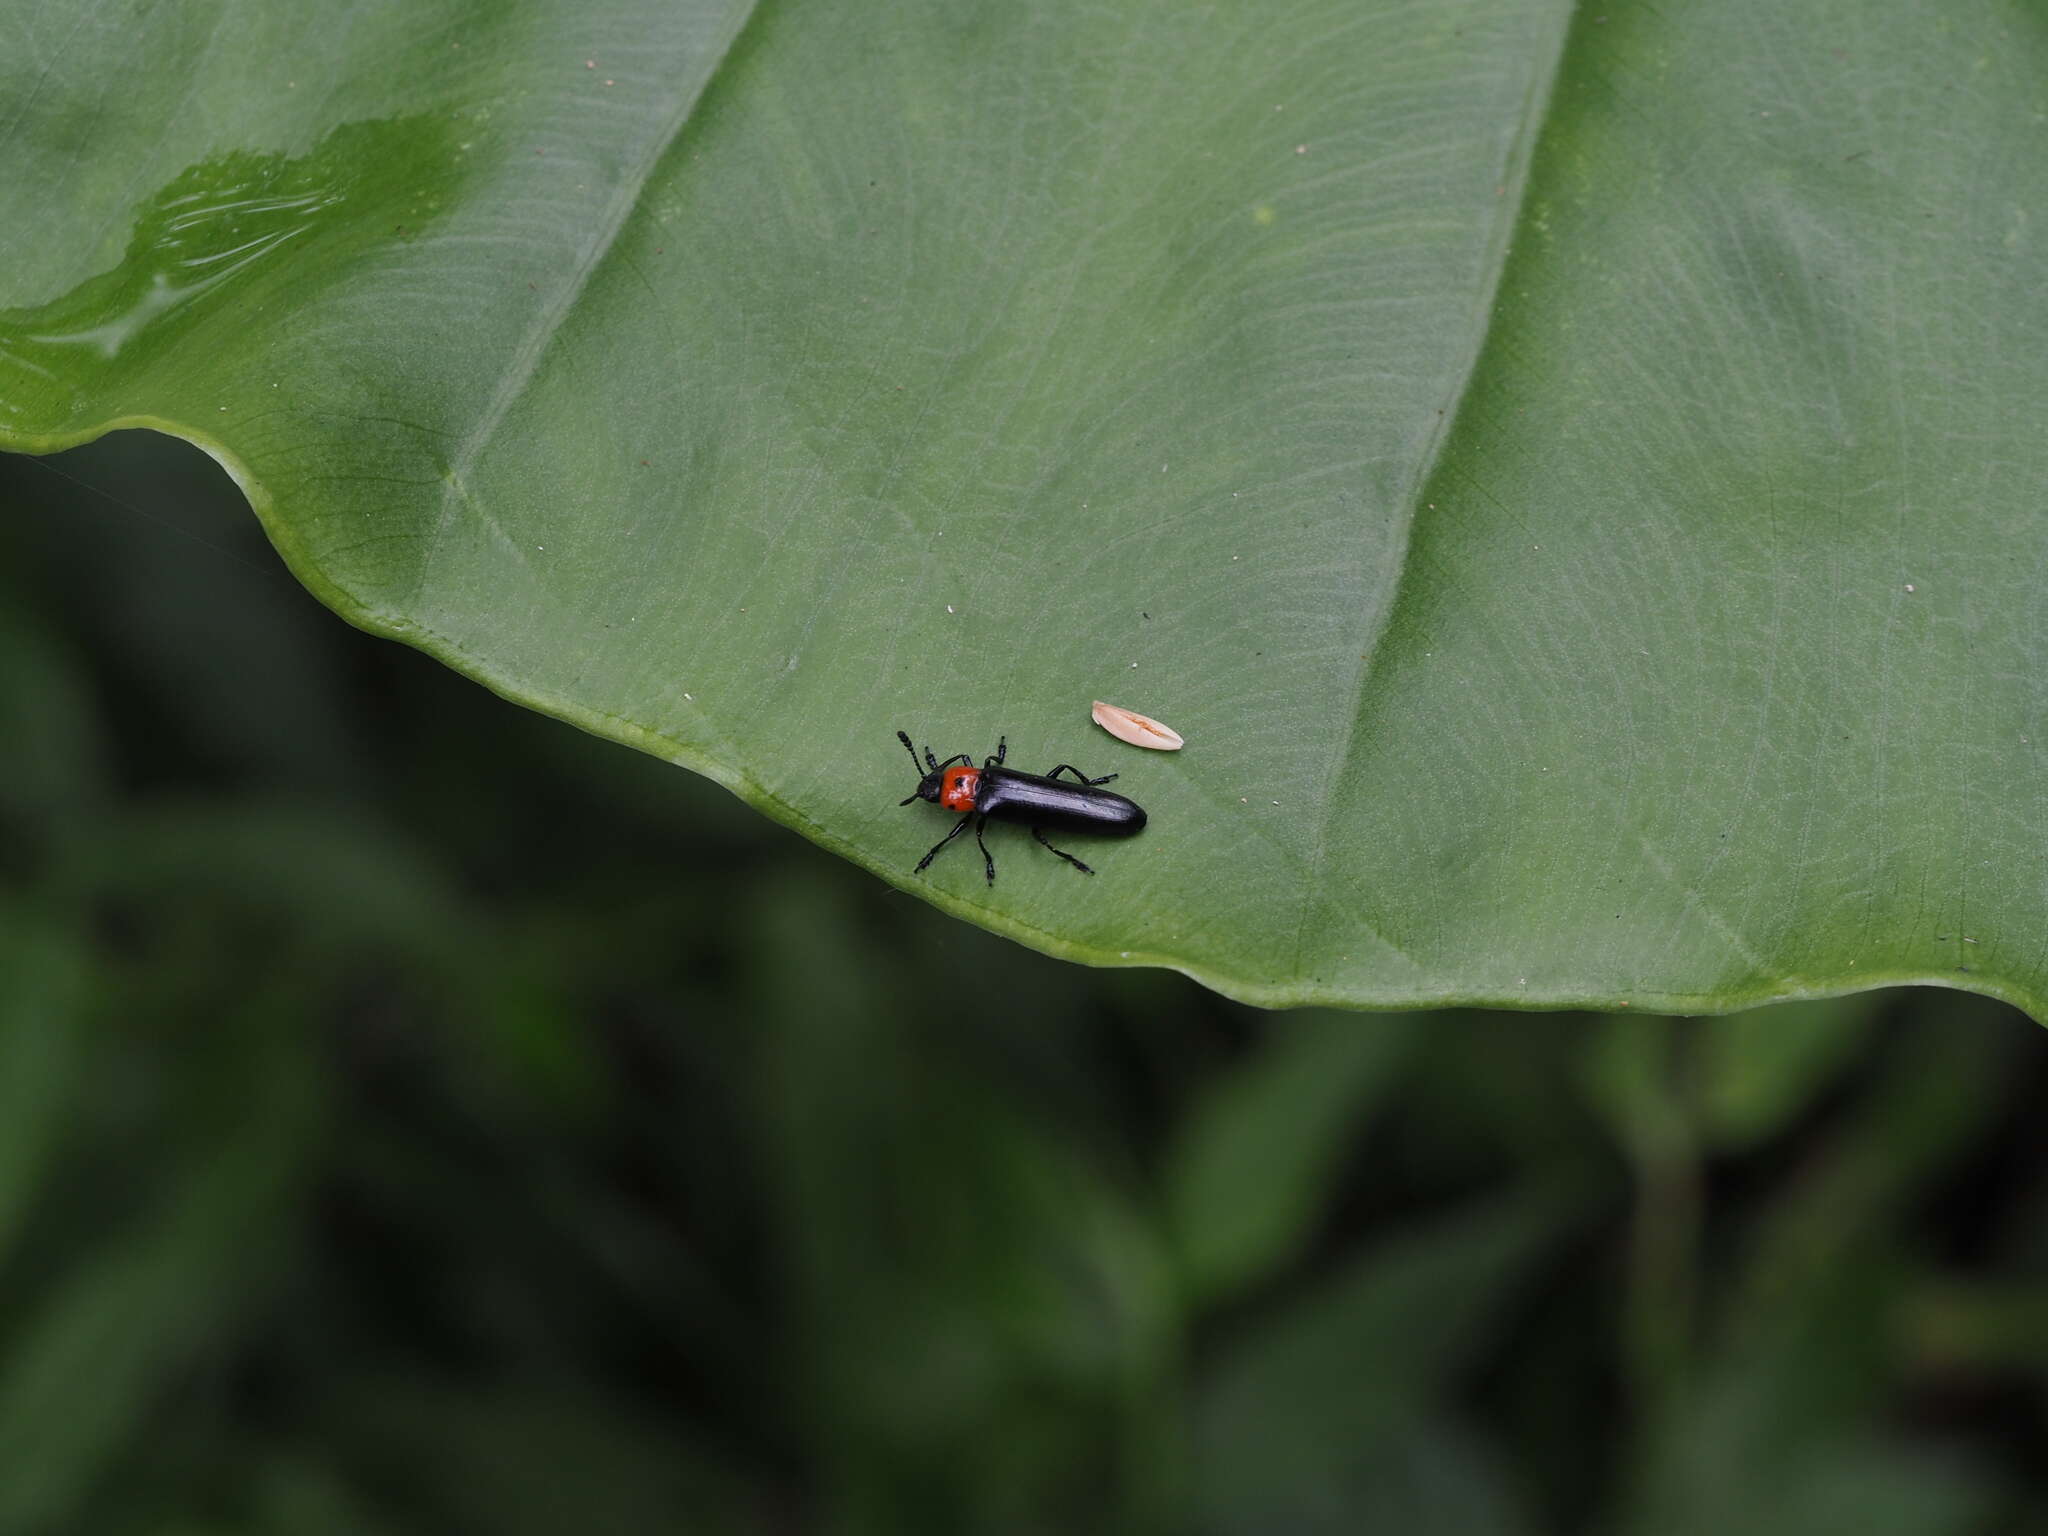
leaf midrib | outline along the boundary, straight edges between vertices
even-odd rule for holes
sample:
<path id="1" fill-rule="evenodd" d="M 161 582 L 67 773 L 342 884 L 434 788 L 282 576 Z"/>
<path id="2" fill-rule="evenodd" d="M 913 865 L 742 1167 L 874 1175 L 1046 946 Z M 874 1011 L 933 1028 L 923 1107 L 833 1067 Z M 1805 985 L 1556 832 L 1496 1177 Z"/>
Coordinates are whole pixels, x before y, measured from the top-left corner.
<path id="1" fill-rule="evenodd" d="M 694 118 L 711 85 L 732 57 L 734 47 L 758 12 L 758 0 L 735 0 L 723 35 L 705 51 L 703 66 L 681 92 L 675 108 L 628 175 L 622 177 L 577 262 L 557 292 L 546 299 L 473 427 L 463 435 L 448 463 L 438 517 L 419 559 L 418 577 L 397 611 L 386 610 L 389 622 L 402 622 L 402 612 L 417 611 L 440 549 L 461 505 L 468 505 L 509 548 L 515 546 L 468 483 L 469 473 L 513 407 L 532 382 L 555 339 L 588 292 L 593 275 L 601 268 L 641 201 L 644 190 Z"/>
<path id="2" fill-rule="evenodd" d="M 1453 432 L 1490 338 L 1500 285 L 1524 218 L 1535 152 L 1577 20 L 1577 5 L 1558 32 L 1547 67 L 1533 72 L 1502 180 L 1501 215 L 1495 222 L 1482 268 L 1485 278 L 1474 300 L 1466 350 L 1414 464 L 1397 523 L 1396 550 L 1384 597 L 1358 655 L 1343 716 L 1343 727 L 1319 792 L 1308 879 L 1304 882 L 1297 917 L 1292 967 L 1296 984 L 1311 980 L 1303 974 L 1304 948 L 1313 912 L 1326 894 L 1330 832 L 1338 790 L 1353 761 L 1352 750 L 1384 640 L 1406 587 L 1413 530 L 1443 448 Z M 1355 910 L 1350 916 L 1377 942 L 1405 960 L 1408 951 Z"/>

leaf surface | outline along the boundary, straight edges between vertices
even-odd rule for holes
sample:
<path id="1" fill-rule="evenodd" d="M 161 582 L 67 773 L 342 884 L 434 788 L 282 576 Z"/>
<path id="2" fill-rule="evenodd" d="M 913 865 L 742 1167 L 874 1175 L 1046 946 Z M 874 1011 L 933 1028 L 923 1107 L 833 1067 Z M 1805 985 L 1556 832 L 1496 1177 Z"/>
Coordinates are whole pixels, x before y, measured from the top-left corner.
<path id="1" fill-rule="evenodd" d="M 1920 978 L 2040 1005 L 2048 913 L 2042 570 L 2048 194 L 2048 18 L 2001 0 L 1584 8 L 1503 1 L 993 7 L 901 0 L 851 7 L 635 0 L 176 6 L 12 0 L 0 20 L 0 445 L 44 452 L 129 424 L 175 432 L 228 466 L 298 576 L 353 622 L 420 646 L 511 698 L 711 775 L 771 815 L 949 910 L 1058 954 L 1103 963 L 1165 963 L 1256 1002 L 1718 1008 Z M 1115 773 L 1153 819 L 1137 842 L 1091 848 L 1092 881 L 1001 829 L 993 890 L 971 851 L 910 871 L 946 823 L 909 792 L 896 727 L 949 752 Z M 1187 750 L 1140 754 L 1087 723 L 1097 697 L 1168 721 Z"/>

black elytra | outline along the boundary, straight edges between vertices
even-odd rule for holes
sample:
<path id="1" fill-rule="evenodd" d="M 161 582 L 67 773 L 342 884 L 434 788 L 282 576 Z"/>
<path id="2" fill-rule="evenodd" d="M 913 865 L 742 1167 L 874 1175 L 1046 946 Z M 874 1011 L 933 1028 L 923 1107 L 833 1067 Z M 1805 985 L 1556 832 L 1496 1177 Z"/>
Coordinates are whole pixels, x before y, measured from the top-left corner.
<path id="1" fill-rule="evenodd" d="M 899 803 L 906 806 L 923 799 L 958 813 L 962 819 L 917 863 L 913 872 L 922 872 L 948 843 L 972 826 L 984 859 L 987 882 L 994 884 L 995 866 L 981 833 L 990 818 L 1027 825 L 1039 843 L 1084 874 L 1096 873 L 1091 867 L 1047 841 L 1045 830 L 1115 836 L 1133 836 L 1147 824 L 1146 812 L 1127 797 L 1099 788 L 1119 775 L 1090 778 L 1064 762 L 1042 776 L 1005 768 L 1006 737 L 1000 738 L 997 751 L 978 768 L 966 753 L 939 762 L 928 745 L 921 760 L 906 731 L 896 732 L 921 777 L 916 792 Z"/>

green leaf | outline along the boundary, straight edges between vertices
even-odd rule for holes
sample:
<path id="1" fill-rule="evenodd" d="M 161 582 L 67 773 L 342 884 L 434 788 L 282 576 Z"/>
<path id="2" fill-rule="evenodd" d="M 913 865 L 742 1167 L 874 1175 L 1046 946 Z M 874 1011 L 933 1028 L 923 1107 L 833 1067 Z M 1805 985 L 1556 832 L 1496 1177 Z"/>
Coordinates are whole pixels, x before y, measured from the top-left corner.
<path id="1" fill-rule="evenodd" d="M 1294 1305 L 1269 1317 L 1223 1350 L 1199 1390 L 1196 1405 L 1198 1506 L 1216 1528 L 1285 1528 L 1288 1518 L 1308 1522 L 1320 1511 L 1348 1506 L 1360 1467 L 1391 1452 L 1412 1422 L 1438 1404 L 1495 1315 L 1508 1305 L 1565 1207 L 1557 1189 L 1522 1192 L 1468 1211 L 1365 1256 Z"/>
<path id="2" fill-rule="evenodd" d="M 0 586 L 0 840 L 26 846 L 34 855 L 49 856 L 54 844 L 77 835 L 82 824 L 99 808 L 104 788 L 104 765 L 90 693 L 60 643 L 29 620 L 20 594 Z"/>
<path id="3" fill-rule="evenodd" d="M 1724 1332 L 1687 1401 L 1655 1427 L 1623 1530 L 1658 1536 L 1687 1536 L 1736 1530 L 1776 1533 L 1867 1531 L 1903 1536 L 1982 1531 L 1999 1482 L 1965 1455 L 1934 1455 L 1887 1423 L 1882 1409 L 1898 1392 L 1887 1378 L 1904 1364 L 1894 1341 L 1907 1271 L 1879 1249 L 1825 1273 Z"/>
<path id="4" fill-rule="evenodd" d="M 752 9 L 740 0 L 166 6 L 15 0 L 0 17 L 0 445 L 45 452 L 129 424 L 175 432 L 227 464 L 300 578 L 350 620 L 420 646 L 510 697 L 711 775 L 774 817 L 952 911 L 1066 957 L 1171 966 L 1262 1003 L 1631 1005 L 1710 1010 L 1927 978 L 2044 1007 L 2047 644 L 2034 617 L 2044 541 L 2048 120 L 2039 107 L 2048 22 L 2006 1 L 1717 0 L 1603 10 L 1510 2 L 964 6 L 933 0 Z M 1084 879 L 1007 832 L 993 891 L 969 851 L 911 873 L 942 819 L 892 804 L 910 786 L 895 727 L 953 751 L 1118 772 L 1153 824 Z M 1188 737 L 1181 754 L 1134 754 L 1086 723 L 1091 698 L 1141 707 Z"/>
<path id="5" fill-rule="evenodd" d="M 796 1316 L 787 1360 L 821 1459 L 834 1473 L 820 1499 L 845 1531 L 1022 1529 L 1049 1485 L 1105 1459 L 1120 1469 L 1110 1517 L 1118 1529 L 1155 1529 L 1166 1385 L 1177 1316 L 1170 1270 L 1150 1231 L 1105 1171 L 1047 1128 L 1021 1119 L 996 1086 L 951 1069 L 917 1046 L 918 981 L 853 949 L 860 925 L 813 880 L 787 880 L 763 894 L 752 1018 L 762 1044 L 760 1121 L 769 1128 L 777 1291 L 790 1297 Z"/>
<path id="6" fill-rule="evenodd" d="M 1348 1463 L 1340 1480 L 1302 1496 L 1284 1496 L 1269 1507 L 1237 1512 L 1232 1518 L 1200 1520 L 1195 1529 L 1221 1536 L 1350 1536 L 1363 1532 L 1400 1532 L 1407 1536 L 1524 1536 L 1535 1529 L 1519 1511 L 1506 1471 L 1483 1439 L 1454 1423 L 1433 1416 L 1356 1447 L 1348 1458 L 1340 1442 L 1336 1459 Z"/>
<path id="7" fill-rule="evenodd" d="M 259 1072 L 265 1095 L 243 1094 L 247 1115 L 224 1131 L 215 1129 L 178 1161 L 166 1163 L 158 1196 L 139 1220 L 107 1235 L 96 1225 L 94 1251 L 66 1269 L 31 1305 L 14 1308 L 0 1333 L 0 1462 L 12 1470 L 0 1483 L 0 1534 L 46 1532 L 105 1472 L 145 1414 L 235 1310 L 249 1304 L 252 1280 L 262 1273 L 284 1194 L 301 1174 L 305 1149 L 305 1073 L 280 1071 L 297 1045 L 290 1041 L 267 1053 L 276 1059 Z M 258 987 L 228 1027 L 259 1020 L 282 1037 L 285 1021 L 302 1016 L 307 1000 L 288 986 Z"/>
<path id="8" fill-rule="evenodd" d="M 1168 1161 L 1165 1205 L 1192 1307 L 1204 1306 L 1241 1289 L 1290 1257 L 1306 1241 L 1348 1136 L 1359 1132 L 1394 1075 L 1412 1031 L 1407 1019 L 1364 1020 L 1338 1015 L 1282 1021 L 1256 1056 L 1218 1083 L 1184 1123 Z"/>
<path id="9" fill-rule="evenodd" d="M 1705 1128 L 1717 1145 L 1742 1146 L 1766 1139 L 1789 1124 L 1852 1058 L 1876 1022 L 1876 1012 L 1868 999 L 1845 997 L 1754 1010 L 1713 1022 L 1701 1034 Z"/>
<path id="10" fill-rule="evenodd" d="M 1898 1426 L 1896 1405 L 1938 1378 L 1903 1324 L 1913 1316 L 1925 1263 L 1924 1203 L 1955 1174 L 1955 1161 L 1982 1131 L 1984 1106 L 1998 1098 L 1993 1081 L 2009 1060 L 1996 1025 L 2011 1021 L 1990 1005 L 1955 1001 L 1908 1017 L 1877 1060 L 1873 1078 L 1736 1246 L 1734 1281 L 1723 1288 L 1685 1392 L 1662 1415 L 1644 1415 L 1647 1433 L 1627 1531 L 1657 1532 L 1868 1530 L 1909 1534 L 1977 1530 L 1998 1483 L 1964 1454 L 1936 1456 Z"/>
<path id="11" fill-rule="evenodd" d="M 7 1257 L 46 1172 L 50 1154 L 68 1115 L 88 986 L 89 957 L 74 924 L 26 903 L 0 899 L 0 1257 Z"/>
<path id="12" fill-rule="evenodd" d="M 2001 1053 L 2002 1010 L 1971 1000 L 1952 1000 L 1946 1007 L 1921 1011 L 1883 1058 L 1876 1078 L 1749 1239 L 1742 1279 L 1727 1307 L 1732 1326 L 1767 1327 L 1773 1314 L 1837 1271 L 1859 1272 L 1871 1266 L 1868 1246 L 1943 1177 L 1954 1177 L 1957 1163 L 1983 1130 L 1986 1104 L 1996 1101 L 1999 1080 L 2012 1069 Z"/>
<path id="13" fill-rule="evenodd" d="M 1987 1529 L 1987 1519 L 1998 1507 L 1994 1482 L 1969 1468 L 1889 1446 L 1853 1445 L 1762 1472 L 1705 1466 L 1679 1491 L 1622 1529 L 1634 1536 L 1710 1536 L 1737 1528 L 1763 1536 L 1802 1536 L 1814 1532 L 1854 1532 L 1871 1536 L 1972 1536 Z"/>
<path id="14" fill-rule="evenodd" d="M 1695 1130 L 1676 1070 L 1687 1048 L 1684 1040 L 1667 1020 L 1630 1014 L 1601 1019 L 1586 1037 L 1579 1076 L 1588 1097 L 1638 1165 L 1688 1158 L 1694 1153 Z"/>
<path id="15" fill-rule="evenodd" d="M 715 1536 L 765 1529 L 747 1510 L 745 1491 L 718 1450 L 674 1423 L 651 1423 L 591 1394 L 574 1380 L 530 1379 L 522 1372 L 488 1390 L 466 1389 L 418 1370 L 352 1382 L 327 1427 L 330 1437 L 357 1449 L 361 1482 L 405 1490 L 406 1502 L 422 1513 L 403 1529 L 489 1531 L 511 1536 L 550 1536 L 567 1530 L 636 1531 L 682 1528 Z M 328 1502 L 353 1515 L 341 1491 L 300 1473 L 300 1490 L 277 1485 L 264 1491 L 282 1508 L 281 1493 L 312 1500 L 316 1516 Z M 358 1529 L 337 1521 L 314 1524 L 314 1531 Z"/>

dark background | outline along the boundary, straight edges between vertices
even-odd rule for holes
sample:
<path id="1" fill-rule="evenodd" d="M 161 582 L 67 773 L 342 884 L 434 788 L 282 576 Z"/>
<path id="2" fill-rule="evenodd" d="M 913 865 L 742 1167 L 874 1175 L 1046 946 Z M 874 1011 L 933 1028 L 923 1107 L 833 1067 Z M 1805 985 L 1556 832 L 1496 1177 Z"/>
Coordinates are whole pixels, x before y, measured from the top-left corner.
<path id="1" fill-rule="evenodd" d="M 879 1532 L 1921 1533 L 2035 1531 L 2048 1501 L 2048 1057 L 2040 1030 L 2011 1009 L 1959 994 L 1895 992 L 1712 1021 L 1511 1014 L 1258 1014 L 1167 974 L 1070 968 L 954 922 L 774 827 L 705 781 L 507 705 L 420 656 L 351 631 L 288 580 L 225 477 L 182 445 L 129 433 L 48 462 L 0 456 L 0 1532 Z"/>

